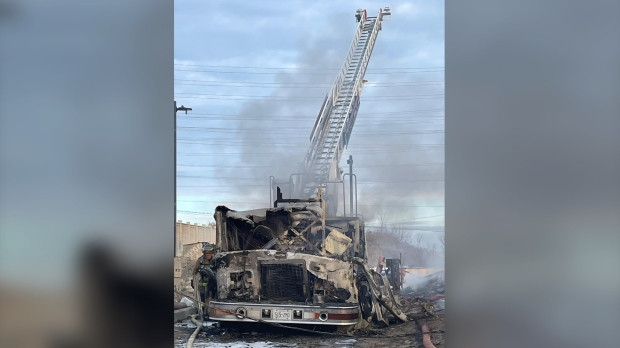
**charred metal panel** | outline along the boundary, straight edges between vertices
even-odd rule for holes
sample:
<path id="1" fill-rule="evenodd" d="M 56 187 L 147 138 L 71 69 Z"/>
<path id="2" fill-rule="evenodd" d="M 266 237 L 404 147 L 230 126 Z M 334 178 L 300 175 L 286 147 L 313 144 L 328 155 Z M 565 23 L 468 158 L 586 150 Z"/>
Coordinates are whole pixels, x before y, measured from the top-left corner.
<path id="1" fill-rule="evenodd" d="M 402 286 L 402 281 L 401 266 L 400 259 L 386 259 L 386 268 L 387 266 L 386 276 L 394 291 L 399 293 Z"/>
<path id="2" fill-rule="evenodd" d="M 352 241 L 351 238 L 335 229 L 334 228 L 327 236 L 325 240 L 325 250 L 333 255 L 343 255 L 350 245 Z"/>
<path id="3" fill-rule="evenodd" d="M 287 206 L 242 212 L 233 211 L 225 207 L 218 207 L 215 215 L 218 226 L 218 245 L 220 252 L 215 255 L 214 260 L 218 289 L 217 298 L 221 300 L 234 300 L 256 302 L 266 301 L 279 302 L 312 302 L 316 304 L 333 303 L 358 303 L 355 272 L 358 267 L 351 262 L 353 257 L 365 257 L 365 247 L 363 239 L 363 222 L 357 217 L 338 217 L 325 219 L 325 229 L 322 222 L 324 212 L 315 204 L 295 204 Z"/>
<path id="4" fill-rule="evenodd" d="M 308 297 L 308 276 L 304 260 L 275 260 L 271 261 L 260 261 L 261 287 L 261 296 L 266 300 L 287 301 L 305 301 Z"/>

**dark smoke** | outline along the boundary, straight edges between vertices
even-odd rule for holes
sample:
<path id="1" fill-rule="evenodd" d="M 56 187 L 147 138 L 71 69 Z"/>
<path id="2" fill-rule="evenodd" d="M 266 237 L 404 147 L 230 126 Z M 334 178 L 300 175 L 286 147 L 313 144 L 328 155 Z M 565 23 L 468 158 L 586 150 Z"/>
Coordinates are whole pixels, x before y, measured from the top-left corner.
<path id="1" fill-rule="evenodd" d="M 344 172 L 349 172 L 345 160 L 353 154 L 355 172 L 358 178 L 358 208 L 368 224 L 376 224 L 381 217 L 390 223 L 404 221 L 407 228 L 443 229 L 442 217 L 418 221 L 412 219 L 443 214 L 444 107 L 443 66 L 443 12 L 416 4 L 418 11 L 428 11 L 423 15 L 416 15 L 401 6 L 393 7 L 393 19 L 383 23 L 383 29 L 379 34 L 365 77 L 369 82 L 362 92 L 360 108 L 348 147 L 343 154 L 340 166 Z M 245 144 L 250 146 L 235 147 L 217 146 L 221 152 L 241 152 L 224 160 L 220 156 L 214 160 L 236 165 L 228 169 L 224 164 L 217 171 L 218 183 L 226 186 L 225 191 L 237 201 L 269 201 L 269 176 L 274 175 L 278 180 L 288 181 L 289 175 L 298 171 L 309 144 L 309 136 L 322 102 L 344 61 L 356 26 L 352 12 L 338 8 L 314 23 L 299 22 L 299 26 L 306 29 L 297 38 L 292 50 L 298 50 L 298 55 L 290 61 L 300 70 L 287 70 L 275 76 L 275 81 L 284 84 L 270 93 L 251 91 L 257 95 L 270 95 L 263 100 L 240 101 L 243 105 L 238 113 L 243 120 L 235 124 L 237 131 L 230 136 L 231 144 Z M 289 83 L 321 85 L 325 88 L 289 88 Z M 262 31 L 265 40 L 277 39 L 279 32 Z M 441 67 L 437 69 L 404 70 L 389 69 L 400 67 Z M 381 4 L 368 10 L 372 16 Z M 391 87 L 380 87 L 373 84 L 391 84 Z M 205 189 L 205 195 L 210 193 L 218 189 Z M 429 235 L 427 239 L 436 239 L 436 233 Z"/>

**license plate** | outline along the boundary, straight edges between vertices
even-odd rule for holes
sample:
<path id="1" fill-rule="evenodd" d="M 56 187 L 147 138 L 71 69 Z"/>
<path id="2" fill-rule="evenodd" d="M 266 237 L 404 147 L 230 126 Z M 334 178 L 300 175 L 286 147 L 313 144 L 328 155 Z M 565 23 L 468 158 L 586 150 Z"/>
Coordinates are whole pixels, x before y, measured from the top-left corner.
<path id="1" fill-rule="evenodd" d="M 273 319 L 280 320 L 291 320 L 292 316 L 292 311 L 290 310 L 281 310 L 275 309 L 273 313 Z"/>

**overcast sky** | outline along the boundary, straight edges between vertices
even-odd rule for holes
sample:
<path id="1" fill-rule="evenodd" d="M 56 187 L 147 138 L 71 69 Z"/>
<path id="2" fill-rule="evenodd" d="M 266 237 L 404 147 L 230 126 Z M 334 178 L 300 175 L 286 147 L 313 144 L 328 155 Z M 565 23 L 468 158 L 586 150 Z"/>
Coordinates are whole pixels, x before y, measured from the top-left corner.
<path id="1" fill-rule="evenodd" d="M 178 220 L 202 223 L 213 221 L 214 208 L 221 204 L 240 211 L 269 205 L 269 175 L 285 179 L 296 171 L 308 148 L 309 136 L 322 102 L 343 64 L 357 25 L 354 15 L 357 8 L 365 8 L 372 17 L 384 6 L 391 6 L 392 14 L 379 33 L 365 77 L 368 82 L 362 91 L 360 108 L 348 148 L 343 155 L 341 165 L 347 172 L 346 158 L 353 154 L 355 171 L 359 181 L 359 209 L 368 226 L 378 226 L 382 218 L 385 224 L 436 235 L 436 231 L 444 231 L 444 5 L 442 1 L 425 0 L 390 3 L 379 1 L 197 1 L 177 0 L 175 4 L 175 98 L 178 103 L 193 108 L 192 113 L 178 115 Z"/>

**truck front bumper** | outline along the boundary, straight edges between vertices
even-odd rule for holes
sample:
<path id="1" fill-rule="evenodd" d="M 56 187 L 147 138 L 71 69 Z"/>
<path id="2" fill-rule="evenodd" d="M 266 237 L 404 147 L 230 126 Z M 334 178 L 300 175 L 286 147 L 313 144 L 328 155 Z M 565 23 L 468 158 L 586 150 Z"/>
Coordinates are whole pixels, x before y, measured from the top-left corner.
<path id="1" fill-rule="evenodd" d="M 357 324 L 359 317 L 359 306 L 355 304 L 310 305 L 304 304 L 278 304 L 235 302 L 210 301 L 209 308 L 209 319 L 218 321 L 241 322 L 256 322 L 260 321 L 284 324 L 338 325 L 353 325 Z"/>

